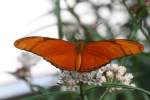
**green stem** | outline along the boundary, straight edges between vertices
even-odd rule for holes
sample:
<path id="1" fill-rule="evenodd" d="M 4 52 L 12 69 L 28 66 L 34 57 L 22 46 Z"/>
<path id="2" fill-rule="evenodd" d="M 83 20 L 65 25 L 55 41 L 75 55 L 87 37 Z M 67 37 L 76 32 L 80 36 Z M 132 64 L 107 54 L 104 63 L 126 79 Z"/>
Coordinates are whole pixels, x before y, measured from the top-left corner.
<path id="1" fill-rule="evenodd" d="M 30 81 L 27 79 L 24 80 L 32 93 L 35 92 L 32 86 L 31 81 Z"/>
<path id="2" fill-rule="evenodd" d="M 87 91 L 100 87 L 110 88 L 113 87 L 118 87 L 128 89 L 137 90 L 141 92 L 145 93 L 150 96 L 150 92 L 141 88 L 131 86 L 120 84 L 110 83 L 107 83 L 103 84 L 99 86 L 95 86 L 95 88 L 93 87 L 85 90 Z M 86 93 L 86 92 L 85 91 L 85 93 Z"/>
<path id="3" fill-rule="evenodd" d="M 110 88 L 106 88 L 106 89 L 102 95 L 100 96 L 99 100 L 103 100 L 105 96 L 106 96 L 109 91 Z M 116 79 L 115 74 L 113 77 L 109 79 L 109 77 L 107 81 L 110 81 L 108 82 L 112 83 L 116 81 Z"/>
<path id="4" fill-rule="evenodd" d="M 105 83 L 107 84 L 104 84 L 100 87 L 118 87 L 130 89 L 137 90 L 145 93 L 149 95 L 150 95 L 150 92 L 141 88 L 131 86 L 120 84 L 115 84 L 111 83 L 113 84 Z"/>
<path id="5" fill-rule="evenodd" d="M 83 83 L 81 81 L 79 85 L 80 87 L 80 94 L 81 100 L 84 100 L 83 87 Z"/>
<path id="6" fill-rule="evenodd" d="M 125 7 L 131 17 L 135 24 L 139 26 L 139 27 L 141 31 L 150 43 L 150 38 L 147 34 L 142 27 L 142 25 L 138 25 L 138 23 L 136 18 L 135 18 L 130 10 L 125 2 L 125 0 L 121 1 L 121 0 L 120 1 Z"/>
<path id="7" fill-rule="evenodd" d="M 104 98 L 107 94 L 108 93 L 108 89 L 107 88 L 101 96 L 100 96 L 99 100 L 103 100 Z"/>
<path id="8" fill-rule="evenodd" d="M 89 32 L 86 26 L 82 24 L 80 19 L 78 15 L 74 12 L 74 8 L 70 7 L 66 0 L 65 1 L 65 2 L 69 11 L 76 19 L 79 24 L 82 28 L 84 32 L 84 34 L 88 36 L 89 39 L 93 40 L 90 34 L 89 33 Z"/>
<path id="9" fill-rule="evenodd" d="M 55 5 L 56 3 L 55 12 L 56 10 L 57 22 L 58 26 L 57 24 L 58 28 L 59 38 L 62 39 L 63 37 L 63 32 L 62 28 L 63 24 L 62 26 L 61 12 L 60 4 L 60 0 L 56 0 Z"/>

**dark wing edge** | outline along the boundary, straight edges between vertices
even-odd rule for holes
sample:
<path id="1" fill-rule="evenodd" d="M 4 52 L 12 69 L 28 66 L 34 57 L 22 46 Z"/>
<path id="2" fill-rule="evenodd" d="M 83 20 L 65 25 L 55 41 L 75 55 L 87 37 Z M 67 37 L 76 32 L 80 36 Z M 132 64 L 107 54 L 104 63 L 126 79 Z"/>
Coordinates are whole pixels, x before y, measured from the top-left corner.
<path id="1" fill-rule="evenodd" d="M 72 43 L 72 42 L 58 39 L 54 38 L 45 37 L 41 36 L 28 36 L 30 37 L 25 37 L 18 39 L 14 42 L 14 46 L 17 48 L 24 50 L 24 48 L 19 48 L 19 45 L 22 41 L 27 40 L 31 40 L 36 39 L 39 40 L 35 42 L 37 43 L 33 45 L 35 45 L 41 42 L 43 42 L 49 40 L 58 40 L 71 44 L 75 45 Z"/>
<path id="2" fill-rule="evenodd" d="M 121 44 L 118 42 L 125 42 L 129 44 L 131 44 L 135 46 L 135 44 L 137 48 L 138 46 L 138 52 L 137 52 L 134 54 L 124 55 L 127 56 L 134 55 L 143 51 L 144 49 L 144 48 L 143 44 L 140 43 L 136 41 L 125 39 L 116 39 L 112 40 L 106 40 L 96 41 L 92 42 L 92 41 L 87 44 L 91 44 L 92 46 L 93 43 L 97 43 L 95 44 L 99 43 L 97 44 L 104 42 L 110 42 L 119 46 L 117 47 L 120 47 L 120 50 L 121 48 L 123 52 L 124 50 L 123 51 L 124 47 L 121 47 Z M 109 47 L 108 46 L 108 48 L 109 48 Z M 127 48 L 125 48 L 125 49 L 126 49 Z"/>

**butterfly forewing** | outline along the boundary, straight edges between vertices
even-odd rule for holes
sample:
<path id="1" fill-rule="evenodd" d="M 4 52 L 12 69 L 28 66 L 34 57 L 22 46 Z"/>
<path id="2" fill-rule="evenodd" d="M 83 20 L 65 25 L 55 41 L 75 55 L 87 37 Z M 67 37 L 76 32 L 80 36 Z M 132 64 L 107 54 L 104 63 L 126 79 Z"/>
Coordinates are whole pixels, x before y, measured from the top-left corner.
<path id="1" fill-rule="evenodd" d="M 120 45 L 120 47 L 124 53 L 124 55 L 133 55 L 139 53 L 144 50 L 144 46 L 143 45 L 138 43 L 139 42 L 129 40 L 119 39 L 114 41 L 117 42 L 115 43 Z"/>
<path id="2" fill-rule="evenodd" d="M 75 68 L 75 59 L 77 54 L 76 53 L 75 45 L 73 43 L 64 41 L 59 39 L 55 39 L 44 37 L 40 37 L 37 36 L 33 37 L 28 37 L 20 39 L 15 42 L 15 46 L 20 49 L 22 49 L 36 54 L 42 57 L 48 61 L 50 62 L 57 67 L 61 69 L 70 70 L 74 70 Z"/>
<path id="3" fill-rule="evenodd" d="M 117 39 L 115 40 L 106 40 L 91 42 L 87 43 L 85 47 L 84 52 L 82 54 L 82 61 L 80 71 L 90 71 L 100 68 L 101 66 L 106 64 L 110 62 L 111 60 L 125 56 L 133 55 L 138 53 L 144 50 L 143 45 L 140 44 L 134 41 L 123 39 Z"/>

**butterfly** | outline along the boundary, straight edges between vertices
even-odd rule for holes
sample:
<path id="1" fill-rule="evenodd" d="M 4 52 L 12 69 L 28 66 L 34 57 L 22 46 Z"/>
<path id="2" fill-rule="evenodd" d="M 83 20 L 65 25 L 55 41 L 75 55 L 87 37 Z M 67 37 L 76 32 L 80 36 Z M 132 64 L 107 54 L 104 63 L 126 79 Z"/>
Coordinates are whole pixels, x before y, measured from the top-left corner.
<path id="1" fill-rule="evenodd" d="M 65 40 L 51 38 L 39 36 L 32 36 L 30 37 L 26 37 L 16 40 L 14 44 L 15 46 L 16 47 L 23 50 L 31 52 L 38 55 L 42 57 L 49 62 L 58 68 L 62 69 L 63 70 L 75 71 L 82 72 L 86 72 L 95 70 L 110 62 L 114 59 L 126 56 L 134 55 L 144 50 L 144 46 L 141 44 L 135 41 L 124 39 L 105 40 L 97 41 L 84 42 L 83 40 L 79 40 L 79 41 L 74 43 L 74 42 L 65 41 Z"/>

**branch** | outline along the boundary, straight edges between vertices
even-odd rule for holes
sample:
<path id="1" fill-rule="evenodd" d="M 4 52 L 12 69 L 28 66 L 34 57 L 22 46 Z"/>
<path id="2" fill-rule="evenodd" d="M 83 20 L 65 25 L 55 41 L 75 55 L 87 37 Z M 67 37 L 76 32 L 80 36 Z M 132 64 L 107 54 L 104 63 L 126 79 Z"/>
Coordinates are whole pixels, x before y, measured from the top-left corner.
<path id="1" fill-rule="evenodd" d="M 80 19 L 78 15 L 74 12 L 74 8 L 73 8 L 70 6 L 69 5 L 66 0 L 64 0 L 70 13 L 74 16 L 79 24 L 82 28 L 84 32 L 84 34 L 88 36 L 89 39 L 93 40 L 90 33 L 89 32 L 87 28 L 87 27 L 82 24 Z"/>
<path id="2" fill-rule="evenodd" d="M 58 23 L 57 27 L 58 25 L 58 29 L 59 37 L 61 40 L 63 37 L 63 32 L 62 25 L 61 12 L 60 4 L 60 0 L 56 0 L 55 5 L 56 3 L 55 9 Z"/>
<path id="3" fill-rule="evenodd" d="M 139 25 L 136 18 L 135 18 L 130 10 L 125 2 L 125 0 L 121 1 L 121 0 L 120 1 L 125 7 L 133 21 L 136 25 L 138 25 L 141 31 L 142 32 L 149 42 L 150 42 L 150 38 L 147 34 L 142 27 L 142 25 Z"/>

